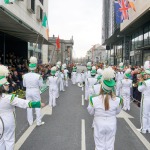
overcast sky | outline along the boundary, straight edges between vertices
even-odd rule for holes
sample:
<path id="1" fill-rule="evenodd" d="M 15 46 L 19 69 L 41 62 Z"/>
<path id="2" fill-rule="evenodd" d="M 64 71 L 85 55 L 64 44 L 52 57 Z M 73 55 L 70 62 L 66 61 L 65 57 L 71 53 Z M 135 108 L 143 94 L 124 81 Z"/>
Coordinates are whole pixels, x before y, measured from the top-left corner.
<path id="1" fill-rule="evenodd" d="M 53 35 L 58 36 L 59 34 L 60 39 L 69 40 L 73 36 L 74 41 L 73 52 L 74 57 L 81 57 L 85 56 L 87 50 L 88 50 L 95 44 L 101 44 L 101 30 L 102 18 L 101 14 L 102 6 L 102 0 L 49 0 L 49 19 L 48 17 L 50 34 L 51 38 Z"/>

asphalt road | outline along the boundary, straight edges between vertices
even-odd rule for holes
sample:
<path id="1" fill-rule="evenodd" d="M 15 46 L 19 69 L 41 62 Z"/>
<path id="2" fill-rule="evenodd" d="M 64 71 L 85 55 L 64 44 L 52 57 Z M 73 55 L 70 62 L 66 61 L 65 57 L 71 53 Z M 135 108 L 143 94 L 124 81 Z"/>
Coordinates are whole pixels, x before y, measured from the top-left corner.
<path id="1" fill-rule="evenodd" d="M 92 122 L 93 117 L 88 114 L 87 109 L 88 101 L 82 101 L 82 95 L 85 93 L 76 85 L 72 85 L 70 80 L 68 89 L 67 87 L 65 92 L 60 92 L 60 96 L 57 100 L 57 106 L 52 109 L 52 115 L 43 115 L 43 120 L 46 124 L 40 127 L 35 127 L 27 137 L 22 139 L 26 140 L 20 144 L 20 150 L 95 150 L 94 144 L 93 133 L 93 129 L 91 128 Z M 136 128 L 140 128 L 140 122 L 139 118 L 140 114 L 140 109 L 133 103 L 131 103 L 131 111 L 126 113 L 122 112 L 120 116 L 118 116 L 117 132 L 116 137 L 115 146 L 115 150 L 145 150 L 150 149 L 149 145 L 150 139 L 150 134 L 142 134 L 136 131 Z M 26 118 L 26 110 L 18 109 L 17 107 L 16 112 L 16 142 L 20 140 L 21 136 L 27 133 L 28 125 Z M 42 99 L 46 104 L 48 101 L 48 91 L 42 94 Z M 86 68 L 82 66 L 81 69 L 79 66 L 78 68 L 80 71 Z"/>

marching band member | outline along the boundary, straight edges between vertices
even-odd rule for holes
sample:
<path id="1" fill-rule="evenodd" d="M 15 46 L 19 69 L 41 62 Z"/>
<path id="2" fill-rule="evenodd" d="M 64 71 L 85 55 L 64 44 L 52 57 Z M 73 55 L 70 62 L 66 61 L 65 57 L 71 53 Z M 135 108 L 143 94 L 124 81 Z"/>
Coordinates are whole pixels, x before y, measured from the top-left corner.
<path id="1" fill-rule="evenodd" d="M 141 78 L 139 81 L 138 89 L 140 93 L 141 91 L 142 93 L 141 106 L 140 110 L 141 108 L 141 128 L 137 130 L 145 134 L 148 131 L 150 134 L 150 99 L 149 101 L 150 95 L 150 61 L 146 61 L 144 65 L 145 73 L 146 74 L 145 77 L 146 77 L 145 81 Z"/>
<path id="2" fill-rule="evenodd" d="M 52 76 L 48 77 L 47 81 L 49 88 L 49 105 L 55 107 L 56 105 L 56 99 L 58 91 L 58 77 L 55 76 L 56 71 L 56 67 L 55 66 L 51 68 L 51 75 Z"/>
<path id="3" fill-rule="evenodd" d="M 89 101 L 88 110 L 89 114 L 94 115 L 93 125 L 94 129 L 94 136 L 95 146 L 95 150 L 114 150 L 115 134 L 116 136 L 117 122 L 116 115 L 120 113 L 122 105 L 122 99 L 119 99 L 121 98 L 115 96 L 114 91 L 115 82 L 113 79 L 115 75 L 114 76 L 114 71 L 110 68 L 106 68 L 103 72 L 102 87 L 100 93 L 100 95 L 98 96 L 93 97 L 91 96 Z"/>
<path id="4" fill-rule="evenodd" d="M 93 66 L 91 72 L 91 78 L 90 76 L 87 80 L 88 91 L 88 95 L 89 97 L 93 95 L 95 95 L 94 87 L 94 83 L 95 85 L 97 83 L 97 79 L 95 78 L 96 72 L 96 68 L 97 67 Z"/>
<path id="5" fill-rule="evenodd" d="M 71 81 L 72 79 L 72 84 L 76 84 L 76 79 L 77 75 L 76 68 L 74 65 L 72 72 L 72 76 Z"/>
<path id="6" fill-rule="evenodd" d="M 123 63 L 120 63 L 119 66 L 120 67 L 119 70 L 116 74 L 115 81 L 116 79 L 116 96 L 120 96 L 120 82 L 124 77 L 123 69 L 124 69 Z"/>
<path id="7" fill-rule="evenodd" d="M 92 67 L 90 66 L 92 65 L 91 62 L 88 62 L 87 65 L 87 72 L 85 72 L 85 100 L 88 100 L 88 89 L 87 80 L 90 76 L 91 78 L 91 72 L 90 72 Z"/>
<path id="8" fill-rule="evenodd" d="M 67 88 L 68 86 L 68 74 L 69 72 L 67 68 L 66 64 L 63 64 L 64 72 L 65 82 L 64 83 Z"/>
<path id="9" fill-rule="evenodd" d="M 101 82 L 103 70 L 99 68 L 97 71 L 97 75 L 95 77 L 97 80 L 97 82 L 94 86 L 95 95 L 99 95 L 101 86 Z"/>
<path id="10" fill-rule="evenodd" d="M 131 73 L 131 69 L 128 69 L 125 71 L 124 78 L 125 79 L 121 80 L 121 94 L 124 101 L 124 105 L 123 108 L 126 112 L 126 110 L 130 110 L 130 97 L 131 93 L 132 81 L 130 78 L 131 78 L 131 74 L 129 73 Z"/>
<path id="11" fill-rule="evenodd" d="M 43 81 L 42 77 L 38 74 L 34 72 L 37 67 L 37 59 L 36 57 L 32 57 L 30 58 L 30 62 L 29 66 L 30 72 L 24 75 L 23 78 L 23 86 L 26 87 L 26 99 L 33 101 L 39 101 L 41 100 L 40 91 L 40 87 L 44 86 L 43 85 Z M 42 116 L 41 115 L 41 109 L 39 108 L 35 108 L 36 116 L 37 126 L 39 126 L 44 124 L 45 123 L 41 121 Z M 33 123 L 33 115 L 32 108 L 27 108 L 27 119 L 29 123 L 29 125 L 32 125 Z"/>
<path id="12" fill-rule="evenodd" d="M 0 150 L 14 150 L 15 140 L 15 129 L 16 125 L 15 118 L 15 107 L 26 108 L 39 108 L 39 110 L 41 106 L 44 106 L 44 104 L 39 101 L 41 100 L 37 97 L 33 97 L 36 99 L 29 101 L 29 99 L 26 100 L 19 98 L 14 94 L 8 95 L 10 94 L 5 94 L 8 92 L 9 88 L 9 84 L 7 81 L 6 76 L 7 76 L 9 71 L 8 70 L 6 66 L 1 65 L 0 68 L 0 120 L 2 120 L 2 122 L 3 126 L 0 126 L 0 129 L 3 129 L 3 133 L 1 133 L 2 137 L 0 139 Z"/>

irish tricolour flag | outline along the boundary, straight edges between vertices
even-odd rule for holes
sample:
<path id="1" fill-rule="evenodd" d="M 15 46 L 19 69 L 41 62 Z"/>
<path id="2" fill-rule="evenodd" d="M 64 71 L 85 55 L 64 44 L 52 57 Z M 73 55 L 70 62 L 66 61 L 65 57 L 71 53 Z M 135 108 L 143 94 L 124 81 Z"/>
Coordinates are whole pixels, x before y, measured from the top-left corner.
<path id="1" fill-rule="evenodd" d="M 9 4 L 15 1 L 16 0 L 4 0 L 5 4 Z"/>

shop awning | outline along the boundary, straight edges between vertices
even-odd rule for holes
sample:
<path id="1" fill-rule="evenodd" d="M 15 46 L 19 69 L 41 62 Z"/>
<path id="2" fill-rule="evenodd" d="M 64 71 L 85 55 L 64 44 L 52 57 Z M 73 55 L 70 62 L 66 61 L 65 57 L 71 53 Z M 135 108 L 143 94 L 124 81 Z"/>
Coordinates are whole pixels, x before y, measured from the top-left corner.
<path id="1" fill-rule="evenodd" d="M 2 7 L 4 6 L 1 6 L 0 9 L 0 31 L 6 33 L 10 35 L 18 38 L 23 40 L 27 42 L 36 43 L 36 42 L 40 44 L 43 44 L 52 45 L 48 40 L 43 37 L 43 35 L 42 35 L 36 31 L 24 22 L 15 16 L 14 16 L 9 12 Z M 38 36 L 38 41 L 37 39 Z"/>

